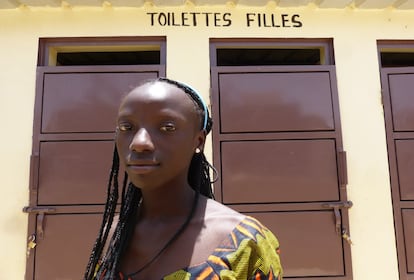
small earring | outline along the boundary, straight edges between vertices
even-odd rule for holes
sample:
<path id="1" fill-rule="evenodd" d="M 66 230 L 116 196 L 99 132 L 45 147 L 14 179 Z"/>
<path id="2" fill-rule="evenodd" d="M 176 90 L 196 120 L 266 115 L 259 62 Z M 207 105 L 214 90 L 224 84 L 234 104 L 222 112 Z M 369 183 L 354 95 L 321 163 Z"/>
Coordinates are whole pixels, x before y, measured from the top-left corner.
<path id="1" fill-rule="evenodd" d="M 202 151 L 198 148 L 196 148 L 195 151 L 196 154 L 198 154 Z"/>

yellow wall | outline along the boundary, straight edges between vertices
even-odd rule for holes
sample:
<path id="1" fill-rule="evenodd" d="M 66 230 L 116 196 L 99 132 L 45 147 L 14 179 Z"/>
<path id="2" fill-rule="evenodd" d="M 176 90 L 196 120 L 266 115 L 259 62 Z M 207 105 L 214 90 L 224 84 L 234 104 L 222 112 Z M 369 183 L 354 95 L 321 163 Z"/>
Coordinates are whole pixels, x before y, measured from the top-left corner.
<path id="1" fill-rule="evenodd" d="M 27 217 L 21 210 L 28 202 L 28 188 L 35 87 L 35 74 L 39 37 L 94 36 L 133 36 L 160 35 L 167 36 L 167 75 L 190 83 L 208 96 L 209 86 L 209 38 L 216 37 L 226 38 L 235 37 L 322 38 L 333 37 L 344 147 L 348 157 L 348 194 L 354 205 L 350 212 L 351 233 L 354 244 L 352 248 L 353 272 L 355 280 L 380 279 L 398 279 L 398 275 L 384 123 L 381 101 L 376 39 L 414 39 L 414 11 L 334 9 L 316 9 L 312 5 L 302 8 L 276 10 L 271 6 L 245 9 L 241 6 L 201 7 L 186 6 L 165 8 L 165 11 L 194 11 L 231 12 L 233 21 L 231 27 L 151 27 L 146 12 L 162 10 L 155 8 L 76 8 L 0 10 L 0 63 L 2 70 L 0 76 L 0 115 L 2 134 L 0 141 L 0 170 L 2 200 L 0 206 L 0 279 L 24 279 Z M 298 28 L 270 28 L 246 27 L 244 15 L 248 11 L 299 14 L 304 27 Z"/>

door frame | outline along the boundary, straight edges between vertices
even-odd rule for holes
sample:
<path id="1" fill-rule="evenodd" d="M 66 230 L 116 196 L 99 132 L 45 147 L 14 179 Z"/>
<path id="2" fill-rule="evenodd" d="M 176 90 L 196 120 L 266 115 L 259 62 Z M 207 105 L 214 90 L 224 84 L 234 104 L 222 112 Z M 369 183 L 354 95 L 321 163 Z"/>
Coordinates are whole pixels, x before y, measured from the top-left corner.
<path id="1" fill-rule="evenodd" d="M 400 279 L 414 280 L 414 273 L 408 271 L 406 247 L 413 244 L 406 244 L 404 230 L 403 215 L 402 210 L 407 209 L 414 212 L 414 200 L 402 200 L 400 190 L 400 182 L 397 158 L 397 151 L 396 140 L 403 140 L 414 139 L 414 131 L 395 131 L 394 128 L 391 91 L 389 81 L 389 75 L 414 74 L 414 40 L 378 40 L 377 44 L 381 83 L 381 93 L 384 116 L 384 122 L 385 126 L 389 169 L 390 171 L 390 182 L 394 223 L 394 227 L 396 242 L 397 256 Z M 405 54 L 410 54 L 410 61 L 405 61 L 406 65 L 401 65 L 399 62 L 394 65 L 384 65 L 382 58 L 382 54 L 388 52 Z"/>
<path id="2" fill-rule="evenodd" d="M 341 126 L 340 125 L 339 104 L 333 53 L 332 39 L 245 39 L 241 38 L 231 39 L 226 39 L 214 38 L 210 40 L 211 92 L 212 115 L 215 116 L 213 130 L 213 161 L 219 175 L 221 172 L 220 159 L 221 157 L 220 142 L 230 140 L 229 135 L 220 134 L 219 123 L 219 92 L 220 87 L 218 77 L 219 73 L 251 73 L 290 72 L 301 71 L 305 72 L 320 71 L 327 71 L 330 75 L 331 88 L 334 111 L 335 132 L 331 131 L 324 131 L 312 132 L 312 138 L 322 138 L 326 137 L 335 139 L 335 143 L 337 163 L 339 198 L 338 202 L 349 203 L 348 206 L 352 206 L 352 202 L 347 201 L 347 171 L 346 154 L 343 150 Z M 216 48 L 270 48 L 275 47 L 278 48 L 321 48 L 321 54 L 320 65 L 315 65 L 263 66 L 259 65 L 253 66 L 217 66 L 217 61 Z M 233 204 L 229 205 L 235 210 L 246 213 L 273 212 L 280 212 L 297 210 L 298 203 L 264 203 L 262 204 Z M 310 276 L 316 280 L 339 279 L 349 280 L 353 279 L 352 269 L 351 246 L 343 239 L 342 245 L 344 257 L 344 275 L 330 278 L 325 276 L 321 277 Z M 301 136 L 294 132 L 278 132 L 278 139 L 307 139 L 310 134 Z M 323 210 L 322 203 L 318 202 L 309 202 L 300 209 L 310 211 L 319 211 Z M 341 217 L 341 223 L 345 228 L 349 230 L 349 219 L 347 207 L 339 210 Z M 222 183 L 219 177 L 215 184 L 215 197 L 221 202 L 223 201 L 222 192 Z M 253 133 L 244 133 L 243 137 L 254 139 Z M 294 279 L 303 280 L 308 279 L 308 277 L 295 277 Z M 265 133 L 265 139 L 272 137 Z"/>
<path id="3" fill-rule="evenodd" d="M 165 76 L 166 72 L 166 44 L 165 37 L 158 37 L 91 37 L 71 38 L 40 38 L 39 43 L 38 65 L 36 72 L 36 80 L 32 146 L 32 152 L 30 160 L 29 204 L 23 208 L 23 212 L 28 214 L 27 246 L 29 246 L 33 235 L 36 237 L 43 232 L 43 227 L 47 227 L 45 220 L 48 215 L 92 213 L 103 213 L 104 205 L 38 205 L 37 201 L 39 184 L 40 143 L 43 141 L 82 140 L 82 133 L 75 133 L 71 136 L 51 133 L 42 133 L 41 128 L 43 99 L 44 77 L 45 74 L 67 73 L 101 73 L 114 72 L 118 73 L 133 72 L 156 72 L 160 76 Z M 160 63 L 155 65 L 132 65 L 88 66 L 56 66 L 56 56 L 59 51 L 74 51 L 78 52 L 91 51 L 107 52 L 112 51 L 136 51 L 154 49 L 159 49 L 160 55 Z M 35 273 L 35 268 L 36 246 L 27 252 L 26 262 L 25 279 L 30 280 L 34 279 Z M 105 140 L 109 140 L 113 141 L 114 131 L 99 133 L 88 133 L 87 139 Z"/>

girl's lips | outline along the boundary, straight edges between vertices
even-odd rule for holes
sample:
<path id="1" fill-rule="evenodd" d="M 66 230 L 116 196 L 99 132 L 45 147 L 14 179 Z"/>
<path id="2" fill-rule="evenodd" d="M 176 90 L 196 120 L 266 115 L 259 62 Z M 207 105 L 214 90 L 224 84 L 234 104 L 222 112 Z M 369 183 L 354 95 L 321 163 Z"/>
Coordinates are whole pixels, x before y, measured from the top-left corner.
<path id="1" fill-rule="evenodd" d="M 159 164 L 155 163 L 134 163 L 132 164 L 128 164 L 127 166 L 127 170 L 135 174 L 145 174 L 149 173 L 153 171 L 159 167 Z"/>

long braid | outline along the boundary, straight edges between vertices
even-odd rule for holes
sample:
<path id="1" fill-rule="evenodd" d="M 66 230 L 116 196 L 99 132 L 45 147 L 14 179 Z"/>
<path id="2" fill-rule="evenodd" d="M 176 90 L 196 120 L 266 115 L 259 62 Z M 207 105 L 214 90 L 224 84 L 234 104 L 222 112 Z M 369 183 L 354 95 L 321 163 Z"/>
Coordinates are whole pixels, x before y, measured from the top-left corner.
<path id="1" fill-rule="evenodd" d="M 203 152 L 194 154 L 191 162 L 188 174 L 188 181 L 191 187 L 196 191 L 209 198 L 214 198 L 214 197 L 211 185 L 212 181 L 210 178 L 210 168 L 213 168 L 207 160 Z M 212 170 L 216 173 L 215 169 Z"/>
<path id="2" fill-rule="evenodd" d="M 119 220 L 114 232 L 110 245 L 97 275 L 98 276 L 104 275 L 104 279 L 117 279 L 117 273 L 122 255 L 135 226 L 135 220 L 140 199 L 141 199 L 141 193 L 139 189 L 131 184 L 128 184 L 123 202 L 121 206 L 121 211 L 119 215 Z"/>
<path id="3" fill-rule="evenodd" d="M 112 224 L 115 213 L 118 196 L 118 181 L 119 163 L 119 159 L 118 152 L 115 146 L 113 154 L 113 160 L 107 188 L 107 198 L 104 211 L 102 223 L 89 260 L 84 277 L 86 280 L 93 279 L 95 272 L 96 267 L 100 259 L 107 240 L 110 228 Z"/>
<path id="4" fill-rule="evenodd" d="M 128 245 L 133 234 L 142 197 L 140 189 L 131 183 L 128 184 L 128 178 L 126 174 L 123 181 L 119 219 L 108 247 L 106 254 L 103 250 L 107 242 L 109 232 L 112 225 L 118 199 L 118 185 L 119 157 L 115 146 L 112 166 L 108 186 L 108 195 L 105 207 L 102 224 L 89 261 L 87 267 L 84 278 L 85 280 L 100 279 L 119 279 L 119 268 L 122 257 Z M 136 275 L 147 267 L 154 261 L 177 239 L 190 223 L 194 215 L 198 204 L 199 196 L 201 194 L 210 198 L 214 198 L 212 190 L 210 175 L 210 168 L 215 172 L 215 170 L 207 160 L 203 152 L 195 153 L 191 161 L 188 174 L 188 181 L 190 185 L 195 191 L 196 194 L 189 214 L 185 221 L 175 234 L 153 258 L 151 261 L 130 276 Z M 175 85 L 189 95 L 196 105 L 196 110 L 202 120 L 202 128 L 207 135 L 211 129 L 212 122 L 207 109 L 201 98 L 195 90 L 184 84 L 164 78 L 160 78 L 154 81 L 164 82 Z"/>

